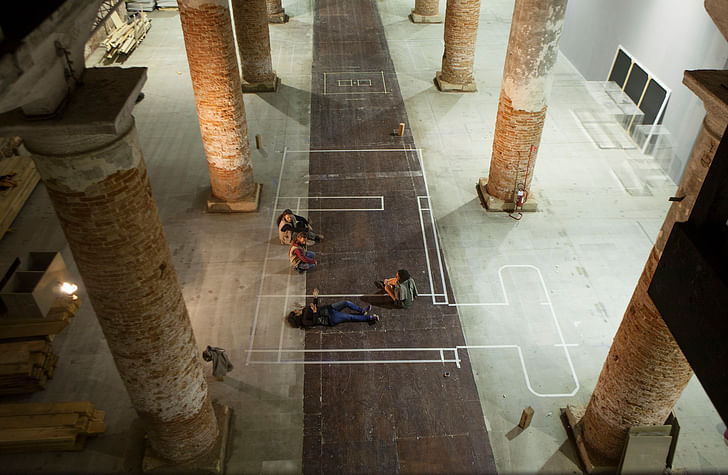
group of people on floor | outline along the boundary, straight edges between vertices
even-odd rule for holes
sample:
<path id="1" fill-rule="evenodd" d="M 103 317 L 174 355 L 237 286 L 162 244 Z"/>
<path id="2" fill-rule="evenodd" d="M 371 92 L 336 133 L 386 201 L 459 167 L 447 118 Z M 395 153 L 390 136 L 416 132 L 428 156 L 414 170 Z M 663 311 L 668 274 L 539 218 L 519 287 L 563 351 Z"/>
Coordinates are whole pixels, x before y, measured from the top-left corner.
<path id="1" fill-rule="evenodd" d="M 319 290 L 315 288 L 313 294 L 314 298 L 313 303 L 306 307 L 290 312 L 287 318 L 290 325 L 300 329 L 318 325 L 327 326 L 333 326 L 346 321 L 365 321 L 372 325 L 379 321 L 379 316 L 371 312 L 371 305 L 363 308 L 347 300 L 340 301 L 333 304 L 321 306 L 318 305 Z M 285 209 L 277 220 L 279 239 L 282 245 L 289 245 L 288 256 L 292 268 L 300 273 L 306 272 L 317 265 L 315 253 L 307 250 L 307 241 L 320 242 L 324 236 L 313 231 L 306 217 L 296 215 L 289 209 Z M 394 277 L 382 280 L 375 281 L 375 285 L 386 292 L 396 305 L 402 308 L 410 308 L 418 294 L 416 286 L 414 281 L 406 269 L 399 269 Z M 355 313 L 343 312 L 344 308 Z"/>

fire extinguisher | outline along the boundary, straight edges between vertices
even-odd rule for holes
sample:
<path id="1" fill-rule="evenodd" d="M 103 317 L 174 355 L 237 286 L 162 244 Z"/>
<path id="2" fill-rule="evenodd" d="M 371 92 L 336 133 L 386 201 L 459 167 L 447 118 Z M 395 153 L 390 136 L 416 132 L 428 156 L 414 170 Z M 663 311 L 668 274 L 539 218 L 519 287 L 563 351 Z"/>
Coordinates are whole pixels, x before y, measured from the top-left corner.
<path id="1" fill-rule="evenodd" d="M 517 191 L 516 204 L 516 208 L 522 208 L 525 201 L 525 192 L 523 188 L 523 185 L 519 185 L 519 189 Z"/>

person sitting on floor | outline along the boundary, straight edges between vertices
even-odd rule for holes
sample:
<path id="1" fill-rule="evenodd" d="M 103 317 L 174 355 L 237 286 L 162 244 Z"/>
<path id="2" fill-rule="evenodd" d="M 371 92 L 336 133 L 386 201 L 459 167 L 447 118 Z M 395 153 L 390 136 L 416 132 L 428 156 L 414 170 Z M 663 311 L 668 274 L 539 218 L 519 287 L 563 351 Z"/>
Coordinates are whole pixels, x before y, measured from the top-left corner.
<path id="1" fill-rule="evenodd" d="M 377 281 L 374 283 L 381 289 L 385 290 L 387 293 L 398 306 L 404 308 L 410 308 L 418 294 L 416 286 L 408 271 L 404 269 L 397 270 L 396 277 Z"/>
<path id="2" fill-rule="evenodd" d="M 289 324 L 296 328 L 306 328 L 314 326 L 334 326 L 340 323 L 347 322 L 367 322 L 371 325 L 376 324 L 381 317 L 371 312 L 371 305 L 363 308 L 347 300 L 340 301 L 329 305 L 318 305 L 318 297 L 319 293 L 318 289 L 314 289 L 313 294 L 314 299 L 312 303 L 302 309 L 291 311 L 287 317 Z M 356 313 L 349 313 L 341 311 L 347 308 Z"/>
<path id="3" fill-rule="evenodd" d="M 290 245 L 288 255 L 292 267 L 300 273 L 302 273 L 316 266 L 315 253 L 306 250 L 306 234 L 303 232 L 299 232 L 293 241 Z"/>
<path id="4" fill-rule="evenodd" d="M 296 236 L 297 233 L 304 232 L 308 240 L 318 242 L 322 240 L 324 236 L 321 234 L 314 233 L 309 223 L 306 218 L 293 214 L 292 210 L 286 208 L 281 215 L 277 218 L 278 232 L 280 243 L 289 246 Z"/>

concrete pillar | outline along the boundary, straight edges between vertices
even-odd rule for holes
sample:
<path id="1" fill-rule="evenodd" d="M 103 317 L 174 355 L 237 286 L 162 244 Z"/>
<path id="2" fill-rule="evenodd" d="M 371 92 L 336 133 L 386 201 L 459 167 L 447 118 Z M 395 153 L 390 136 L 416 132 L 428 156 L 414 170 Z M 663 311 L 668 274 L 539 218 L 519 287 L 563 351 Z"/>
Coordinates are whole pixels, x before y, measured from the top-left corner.
<path id="1" fill-rule="evenodd" d="M 266 0 L 266 3 L 268 15 L 268 19 L 269 23 L 285 23 L 289 21 L 289 17 L 286 13 L 282 5 L 282 0 Z"/>
<path id="2" fill-rule="evenodd" d="M 243 92 L 273 92 L 277 89 L 278 79 L 272 67 L 270 40 L 268 25 L 266 0 L 231 0 L 232 7 L 243 81 L 242 86 Z"/>
<path id="3" fill-rule="evenodd" d="M 444 49 L 441 70 L 436 73 L 435 82 L 440 91 L 447 92 L 473 92 L 477 90 L 473 74 L 473 69 L 480 8 L 480 0 L 448 0 L 447 3 L 444 30 Z"/>
<path id="4" fill-rule="evenodd" d="M 413 23 L 442 23 L 442 17 L 439 13 L 439 0 L 415 0 L 415 8 L 411 11 L 410 18 Z"/>
<path id="5" fill-rule="evenodd" d="M 210 400 L 197 346 L 148 178 L 131 111 L 146 76 L 146 68 L 100 68 L 88 70 L 61 114 L 54 119 L 29 121 L 16 112 L 0 115 L 0 134 L 22 135 L 45 184 L 117 367 L 134 407 L 146 428 L 151 446 L 157 455 L 175 462 L 186 461 L 207 452 L 215 444 L 219 429 Z"/>
<path id="6" fill-rule="evenodd" d="M 479 180 L 487 209 L 492 211 L 513 210 L 519 188 L 524 192 L 525 203 L 531 201 L 530 206 L 524 205 L 523 210 L 532 210 L 536 204 L 529 194 L 547 107 L 547 98 L 551 88 L 552 78 L 551 71 L 558 57 L 558 47 L 566 10 L 567 0 L 516 0 L 505 62 L 488 179 Z"/>
<path id="7" fill-rule="evenodd" d="M 241 80 L 238 68 L 230 14 L 227 0 L 178 0 L 180 16 L 196 103 L 203 144 L 207 159 L 212 191 L 207 203 L 208 212 L 245 212 L 257 210 L 260 187 L 254 183 L 249 140 L 243 98 Z"/>
<path id="8" fill-rule="evenodd" d="M 584 438 L 590 455 L 616 463 L 621 455 L 626 433 L 631 425 L 663 425 L 692 375 L 691 368 L 654 305 L 647 292 L 656 268 L 674 224 L 688 219 L 728 122 L 728 105 L 723 99 L 728 99 L 721 85 L 728 79 L 727 71 L 687 71 L 683 82 L 704 101 L 707 115 L 675 196 L 684 197 L 680 202 L 672 203 L 613 342 L 582 421 Z"/>

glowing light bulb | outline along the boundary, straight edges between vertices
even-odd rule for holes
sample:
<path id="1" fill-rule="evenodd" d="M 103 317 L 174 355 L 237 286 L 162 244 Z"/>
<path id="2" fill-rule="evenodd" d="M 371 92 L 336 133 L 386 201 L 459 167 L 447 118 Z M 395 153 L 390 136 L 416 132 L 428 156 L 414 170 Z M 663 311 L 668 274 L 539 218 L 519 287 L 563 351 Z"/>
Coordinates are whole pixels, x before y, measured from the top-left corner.
<path id="1" fill-rule="evenodd" d="M 74 294 L 78 288 L 79 287 L 75 284 L 67 282 L 63 282 L 60 287 L 61 292 L 70 295 Z"/>

